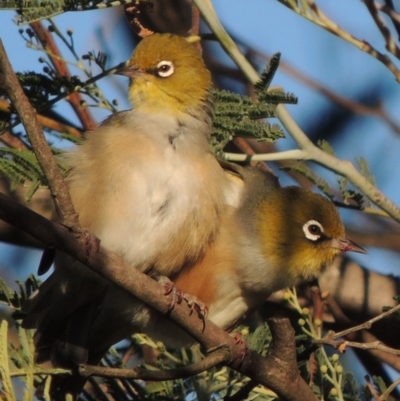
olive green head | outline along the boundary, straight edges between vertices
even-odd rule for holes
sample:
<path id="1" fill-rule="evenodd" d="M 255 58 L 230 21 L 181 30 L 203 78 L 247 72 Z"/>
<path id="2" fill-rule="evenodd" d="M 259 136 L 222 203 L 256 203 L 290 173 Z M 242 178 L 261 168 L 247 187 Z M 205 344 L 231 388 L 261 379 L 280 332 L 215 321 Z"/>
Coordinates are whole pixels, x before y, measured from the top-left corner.
<path id="1" fill-rule="evenodd" d="M 196 114 L 196 110 L 206 108 L 211 84 L 211 74 L 205 66 L 197 47 L 182 37 L 170 34 L 153 34 L 139 43 L 126 67 L 122 68 L 117 74 L 125 75 L 131 78 L 129 94 L 133 107 L 157 108 L 169 112 L 179 111 Z"/>
<path id="2" fill-rule="evenodd" d="M 344 227 L 339 214 L 334 204 L 328 199 L 311 191 L 296 187 L 278 188 L 263 200 L 258 210 L 261 215 L 258 218 L 263 251 L 267 259 L 271 261 L 273 266 L 279 269 L 284 269 L 288 274 L 292 285 L 316 276 L 324 266 L 332 261 L 340 252 L 345 251 L 365 252 L 362 248 L 346 238 Z"/>

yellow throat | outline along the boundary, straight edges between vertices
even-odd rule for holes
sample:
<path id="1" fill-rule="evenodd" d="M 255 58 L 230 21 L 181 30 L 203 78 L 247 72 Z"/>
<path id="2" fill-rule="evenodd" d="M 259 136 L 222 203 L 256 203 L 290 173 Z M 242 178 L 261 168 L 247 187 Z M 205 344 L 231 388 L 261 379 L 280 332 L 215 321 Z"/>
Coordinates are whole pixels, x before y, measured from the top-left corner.
<path id="1" fill-rule="evenodd" d="M 270 261 L 273 268 L 281 270 L 283 274 L 288 275 L 288 282 L 294 285 L 300 281 L 310 279 L 316 276 L 324 266 L 332 261 L 334 257 L 344 250 L 356 250 L 345 247 L 351 247 L 356 245 L 345 238 L 345 231 L 340 216 L 333 203 L 326 198 L 307 190 L 296 187 L 286 187 L 277 189 L 261 201 L 258 211 L 258 218 L 262 250 L 266 258 Z"/>
<path id="2" fill-rule="evenodd" d="M 129 96 L 133 108 L 149 112 L 161 112 L 178 114 L 183 113 L 197 117 L 205 112 L 209 113 L 209 89 L 211 85 L 211 75 L 205 66 L 198 49 L 184 38 L 170 34 L 154 34 L 142 40 L 136 48 L 127 66 L 117 73 L 130 77 Z"/>

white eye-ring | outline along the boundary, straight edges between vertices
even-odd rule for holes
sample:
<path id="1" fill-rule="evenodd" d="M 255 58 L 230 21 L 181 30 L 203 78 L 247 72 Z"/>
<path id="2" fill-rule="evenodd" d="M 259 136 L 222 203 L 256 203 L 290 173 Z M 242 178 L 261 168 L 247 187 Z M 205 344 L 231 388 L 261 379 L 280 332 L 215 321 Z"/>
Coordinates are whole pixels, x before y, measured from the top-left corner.
<path id="1" fill-rule="evenodd" d="M 157 73 L 159 76 L 164 78 L 167 77 L 171 76 L 174 72 L 174 66 L 172 62 L 170 61 L 164 61 L 166 60 L 159 62 L 157 65 Z"/>
<path id="2" fill-rule="evenodd" d="M 306 238 L 312 241 L 316 241 L 319 240 L 324 232 L 324 230 L 322 226 L 318 221 L 314 220 L 310 220 L 304 224 L 303 227 L 303 231 L 305 235 Z"/>

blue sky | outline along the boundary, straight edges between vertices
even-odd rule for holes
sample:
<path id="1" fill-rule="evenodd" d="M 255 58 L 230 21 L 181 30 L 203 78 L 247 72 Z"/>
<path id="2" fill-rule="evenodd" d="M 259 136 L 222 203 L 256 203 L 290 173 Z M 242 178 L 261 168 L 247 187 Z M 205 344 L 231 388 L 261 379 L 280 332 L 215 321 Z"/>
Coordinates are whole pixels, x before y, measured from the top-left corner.
<path id="1" fill-rule="evenodd" d="M 399 90 L 393 76 L 382 64 L 349 44 L 305 20 L 275 1 L 255 0 L 248 2 L 236 0 L 215 0 L 214 4 L 223 24 L 229 32 L 262 52 L 272 54 L 279 51 L 283 54 L 281 60 L 307 75 L 319 83 L 343 96 L 351 98 L 356 95 L 365 82 L 379 82 L 386 90 L 383 100 L 388 112 L 395 116 L 399 107 Z M 398 165 L 398 150 L 400 138 L 378 119 L 373 117 L 358 117 L 352 125 L 346 127 L 343 136 L 347 139 L 332 142 L 339 157 L 352 160 L 361 156 L 367 159 L 381 189 L 400 205 L 400 195 L 398 179 L 392 172 Z M 77 54 L 82 54 L 92 50 L 107 52 L 109 67 L 129 58 L 132 50 L 129 44 L 120 38 L 123 29 L 121 21 L 121 9 L 106 9 L 93 11 L 68 13 L 54 17 L 61 32 L 73 28 Z M 361 39 L 366 39 L 380 50 L 384 51 L 384 42 L 361 1 L 324 2 L 323 11 L 342 27 Z M 322 115 L 329 101 L 322 96 L 283 72 L 278 72 L 273 83 L 297 95 L 300 103 L 288 108 L 303 129 L 307 129 L 312 120 Z M 0 12 L 0 35 L 16 71 L 39 70 L 43 67 L 37 60 L 41 54 L 25 47 L 24 42 L 17 33 L 18 27 L 12 22 L 13 12 Z M 122 109 L 129 107 L 124 93 L 127 83 L 125 77 L 106 77 L 99 85 L 110 99 L 118 98 Z M 363 263 L 376 270 L 393 263 L 382 263 L 382 253 L 393 260 L 389 252 L 371 250 L 367 263 L 364 256 L 360 256 Z M 97 108 L 91 108 L 96 120 L 100 122 L 110 112 Z M 291 149 L 294 145 L 290 138 L 277 142 L 280 149 Z M 61 102 L 55 107 L 69 114 L 69 107 Z M 357 219 L 358 213 L 349 213 L 348 219 Z M 328 174 L 333 184 L 333 176 Z"/>
<path id="2" fill-rule="evenodd" d="M 347 43 L 300 17 L 275 1 L 257 0 L 214 0 L 214 6 L 226 29 L 241 40 L 270 55 L 278 51 L 282 53 L 281 60 L 304 73 L 319 83 L 345 97 L 353 98 L 367 82 L 377 82 L 384 90 L 382 99 L 371 97 L 375 101 L 382 100 L 387 110 L 399 122 L 400 90 L 392 74 L 379 62 Z M 400 204 L 399 161 L 400 136 L 391 131 L 389 127 L 375 117 L 359 117 L 350 125 L 344 128 L 342 135 L 346 140 L 334 140 L 332 144 L 340 158 L 353 160 L 361 155 L 367 159 L 380 189 L 398 204 Z M 54 18 L 61 31 L 73 28 L 78 55 L 93 50 L 107 52 L 109 67 L 127 59 L 133 50 L 121 37 L 121 9 L 106 9 L 96 11 L 67 13 Z M 338 0 L 333 2 L 322 2 L 324 12 L 342 27 L 359 38 L 365 39 L 383 52 L 385 43 L 361 1 Z M 282 86 L 287 91 L 295 93 L 299 99 L 298 106 L 288 106 L 290 111 L 303 129 L 307 130 L 314 120 L 321 117 L 330 101 L 283 72 L 278 72 L 273 84 Z M 0 34 L 15 70 L 20 71 L 34 70 L 40 71 L 42 67 L 37 60 L 41 54 L 25 47 L 24 42 L 18 35 L 18 27 L 12 23 L 13 12 L 0 12 Z M 24 272 L 35 271 L 41 254 L 36 251 L 23 255 L 21 249 L 0 244 L 0 266 L 8 277 L 16 263 L 27 268 Z M 398 275 L 399 267 L 398 254 L 370 248 L 368 255 L 355 255 L 355 259 L 365 266 L 380 272 Z M 122 109 L 129 107 L 125 95 L 127 80 L 123 77 L 108 77 L 99 84 L 109 98 L 118 98 Z M 347 221 L 355 223 L 362 220 L 357 212 L 343 213 Z M 91 109 L 95 117 L 99 122 L 109 114 L 107 110 Z M 278 149 L 291 149 L 294 145 L 290 139 L 278 141 Z M 61 102 L 56 108 L 70 114 L 69 107 Z M 328 174 L 333 184 L 333 176 Z"/>
<path id="3" fill-rule="evenodd" d="M 382 99 L 388 112 L 395 118 L 399 108 L 399 96 L 398 85 L 390 72 L 379 62 L 347 43 L 300 17 L 275 1 L 254 0 L 250 2 L 235 0 L 216 0 L 214 4 L 223 24 L 229 32 L 263 52 L 270 54 L 282 52 L 282 61 L 289 64 L 321 84 L 343 96 L 351 98 L 356 95 L 365 82 L 377 82 L 385 88 L 385 95 Z M 400 137 L 391 131 L 389 127 L 375 117 L 360 117 L 344 129 L 343 136 L 347 139 L 332 142 L 339 157 L 352 160 L 361 156 L 367 159 L 374 174 L 379 188 L 400 205 L 399 177 L 392 171 L 399 167 L 398 156 Z M 94 11 L 68 13 L 54 17 L 61 31 L 73 28 L 77 53 L 82 54 L 91 50 L 101 50 L 107 53 L 109 67 L 129 58 L 132 50 L 126 42 L 120 38 L 122 30 L 121 9 L 106 9 Z M 359 38 L 367 40 L 383 52 L 384 42 L 361 1 L 341 1 L 323 3 L 323 11 L 341 26 Z M 305 131 L 312 120 L 322 115 L 329 101 L 322 96 L 283 72 L 278 72 L 273 82 L 298 95 L 299 105 L 287 107 Z M 13 65 L 17 71 L 41 70 L 42 66 L 37 60 L 41 54 L 25 47 L 24 42 L 17 33 L 18 27 L 12 22 L 13 12 L 0 12 L 0 34 Z M 127 83 L 125 77 L 108 77 L 99 84 L 109 98 L 118 98 L 123 109 L 129 107 L 124 93 Z M 364 256 L 360 256 L 362 263 L 374 269 L 387 272 L 387 267 L 393 265 L 394 257 L 388 252 L 371 250 L 367 262 Z M 107 116 L 109 111 L 93 108 L 92 112 L 99 122 Z M 290 139 L 278 141 L 279 149 L 287 149 L 295 146 Z M 56 107 L 67 114 L 70 108 L 61 102 Z M 358 219 L 358 213 L 346 213 L 348 220 Z M 386 262 L 382 263 L 382 255 L 387 256 Z M 332 175 L 327 174 L 333 184 Z"/>

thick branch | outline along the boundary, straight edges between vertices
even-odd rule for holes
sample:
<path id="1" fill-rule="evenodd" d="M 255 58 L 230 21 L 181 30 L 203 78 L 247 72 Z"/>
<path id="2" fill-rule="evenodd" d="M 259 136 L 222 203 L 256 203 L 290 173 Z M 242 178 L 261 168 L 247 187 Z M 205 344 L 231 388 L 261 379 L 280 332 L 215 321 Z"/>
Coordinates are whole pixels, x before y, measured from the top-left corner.
<path id="1" fill-rule="evenodd" d="M 297 369 L 294 333 L 289 321 L 285 319 L 273 319 L 269 321 L 274 340 L 271 354 L 265 358 L 251 351 L 244 358 L 239 367 L 235 365 L 242 357 L 242 347 L 227 333 L 210 321 L 204 326 L 203 321 L 195 314 L 191 314 L 188 306 L 183 303 L 176 305 L 169 315 L 172 320 L 202 344 L 206 350 L 219 349 L 223 346 L 230 350 L 230 361 L 229 366 L 270 388 L 285 399 L 292 401 L 306 401 L 317 400 L 311 390 L 300 376 Z M 104 277 L 115 283 L 134 295 L 142 301 L 164 314 L 169 313 L 169 300 L 164 294 L 164 287 L 144 274 L 128 265 L 120 256 L 107 250 L 100 245 L 99 251 L 88 254 L 84 238 L 78 238 L 68 232 L 64 226 L 55 224 L 16 202 L 4 195 L 0 194 L 0 219 L 21 229 L 46 244 L 52 244 L 57 249 L 70 255 Z"/>
<path id="2" fill-rule="evenodd" d="M 32 107 L 21 86 L 12 68 L 5 51 L 2 41 L 0 39 L 0 81 L 18 113 L 25 128 L 29 139 L 42 170 L 46 176 L 55 204 L 58 214 L 62 222 L 69 227 L 78 227 L 78 216 L 74 210 L 67 186 L 55 161 L 50 148 L 45 138 L 42 130 L 37 120 L 37 115 L 36 110 Z"/>

